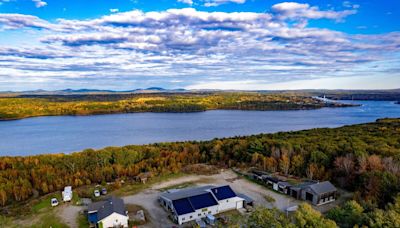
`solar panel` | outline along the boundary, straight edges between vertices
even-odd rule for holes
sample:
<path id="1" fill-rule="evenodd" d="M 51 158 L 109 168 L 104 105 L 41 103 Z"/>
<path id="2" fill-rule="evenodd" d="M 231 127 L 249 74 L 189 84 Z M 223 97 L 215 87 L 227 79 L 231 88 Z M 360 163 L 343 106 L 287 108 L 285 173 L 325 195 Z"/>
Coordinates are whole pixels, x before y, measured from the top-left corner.
<path id="1" fill-rule="evenodd" d="M 200 195 L 189 197 L 189 199 L 195 210 L 207 207 L 216 205 L 218 204 L 217 202 L 211 194 L 212 193 L 205 193 Z"/>
<path id="2" fill-rule="evenodd" d="M 222 200 L 234 197 L 236 196 L 235 192 L 229 187 L 231 186 L 223 186 L 221 187 L 213 188 L 212 191 L 214 195 L 215 195 L 218 200 Z"/>
<path id="3" fill-rule="evenodd" d="M 187 197 L 182 199 L 175 200 L 172 202 L 177 214 L 180 215 L 186 214 L 189 213 L 194 212 L 194 211 Z"/>

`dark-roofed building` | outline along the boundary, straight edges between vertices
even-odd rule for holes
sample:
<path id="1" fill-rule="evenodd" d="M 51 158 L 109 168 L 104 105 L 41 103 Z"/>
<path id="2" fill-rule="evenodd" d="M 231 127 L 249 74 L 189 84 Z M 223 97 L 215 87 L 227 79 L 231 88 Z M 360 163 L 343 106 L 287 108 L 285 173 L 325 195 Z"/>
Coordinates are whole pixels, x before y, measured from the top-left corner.
<path id="1" fill-rule="evenodd" d="M 279 181 L 277 184 L 277 191 L 282 192 L 280 193 L 288 194 L 289 196 L 290 192 L 290 187 L 292 186 L 289 182 L 283 181 Z"/>
<path id="2" fill-rule="evenodd" d="M 159 200 L 160 204 L 173 215 L 175 221 L 179 224 L 205 217 L 210 214 L 213 215 L 225 211 L 240 208 L 242 208 L 244 199 L 238 197 L 234 191 L 228 186 L 211 186 L 210 185 L 201 187 L 175 190 L 169 190 L 161 194 Z"/>
<path id="3" fill-rule="evenodd" d="M 320 205 L 328 203 L 335 201 L 337 193 L 337 189 L 328 181 L 323 181 L 325 182 L 320 182 L 309 185 L 303 188 L 302 191 L 301 198 L 304 200 L 310 201 L 312 204 L 316 205 Z"/>
<path id="4" fill-rule="evenodd" d="M 88 219 L 91 226 L 98 227 L 108 228 L 109 227 L 128 227 L 128 216 L 126 212 L 124 203 L 122 199 L 112 196 L 103 201 L 92 203 L 88 205 Z"/>

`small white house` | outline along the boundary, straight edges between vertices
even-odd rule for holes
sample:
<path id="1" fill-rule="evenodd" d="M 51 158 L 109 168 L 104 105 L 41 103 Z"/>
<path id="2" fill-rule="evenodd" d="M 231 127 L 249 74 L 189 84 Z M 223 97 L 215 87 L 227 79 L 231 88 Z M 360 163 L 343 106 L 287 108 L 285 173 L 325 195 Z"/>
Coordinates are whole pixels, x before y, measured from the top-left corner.
<path id="1" fill-rule="evenodd" d="M 123 200 L 119 198 L 113 196 L 103 201 L 96 202 L 88 205 L 88 220 L 90 224 L 96 227 L 108 228 L 111 227 L 128 227 L 128 220 L 129 218 L 125 210 L 125 206 Z"/>
<path id="2" fill-rule="evenodd" d="M 64 191 L 62 191 L 62 197 L 64 202 L 71 201 L 73 196 L 72 189 L 72 187 L 70 186 L 66 186 L 64 189 Z"/>
<path id="3" fill-rule="evenodd" d="M 205 186 L 194 188 L 175 190 L 170 190 L 162 194 L 159 199 L 160 204 L 168 211 L 172 213 L 174 220 L 180 225 L 186 222 L 205 218 L 209 215 L 214 215 L 225 211 L 242 208 L 244 199 L 238 197 L 234 191 L 228 185 L 219 187 L 211 186 Z"/>

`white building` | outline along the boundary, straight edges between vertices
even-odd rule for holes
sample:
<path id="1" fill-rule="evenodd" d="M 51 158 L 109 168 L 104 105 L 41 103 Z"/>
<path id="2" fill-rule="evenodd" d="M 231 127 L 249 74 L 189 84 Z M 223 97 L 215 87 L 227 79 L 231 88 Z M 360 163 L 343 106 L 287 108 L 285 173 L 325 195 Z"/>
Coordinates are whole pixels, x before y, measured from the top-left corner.
<path id="1" fill-rule="evenodd" d="M 70 186 L 66 186 L 64 189 L 64 191 L 62 191 L 62 197 L 64 202 L 69 201 L 71 201 L 73 196 L 72 189 L 72 187 Z"/>
<path id="2" fill-rule="evenodd" d="M 164 193 L 162 193 L 159 199 L 160 204 L 167 210 L 173 214 L 175 221 L 179 224 L 201 218 L 205 218 L 208 214 L 214 215 L 225 211 L 242 208 L 244 199 L 237 196 L 235 192 L 231 189 L 229 185 L 216 187 L 214 186 L 204 186 L 195 188 L 176 190 L 170 190 Z"/>
<path id="3" fill-rule="evenodd" d="M 96 202 L 88 205 L 88 218 L 89 222 L 92 226 L 105 228 L 116 227 L 128 227 L 128 220 L 129 218 L 126 212 L 123 200 L 119 198 L 115 197 L 110 197 L 104 201 Z"/>

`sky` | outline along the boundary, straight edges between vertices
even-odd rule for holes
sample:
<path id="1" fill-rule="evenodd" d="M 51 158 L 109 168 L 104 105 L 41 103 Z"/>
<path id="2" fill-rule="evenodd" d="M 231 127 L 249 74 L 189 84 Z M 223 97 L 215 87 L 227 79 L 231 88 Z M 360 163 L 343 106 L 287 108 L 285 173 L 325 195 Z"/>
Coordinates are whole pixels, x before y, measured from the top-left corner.
<path id="1" fill-rule="evenodd" d="M 0 91 L 77 89 L 81 88 L 123 90 L 152 87 L 195 89 L 272 90 L 299 89 L 389 89 L 400 88 L 400 0 L 372 0 L 332 1 L 322 0 L 289 2 L 272 0 L 52 0 L 0 0 Z"/>

